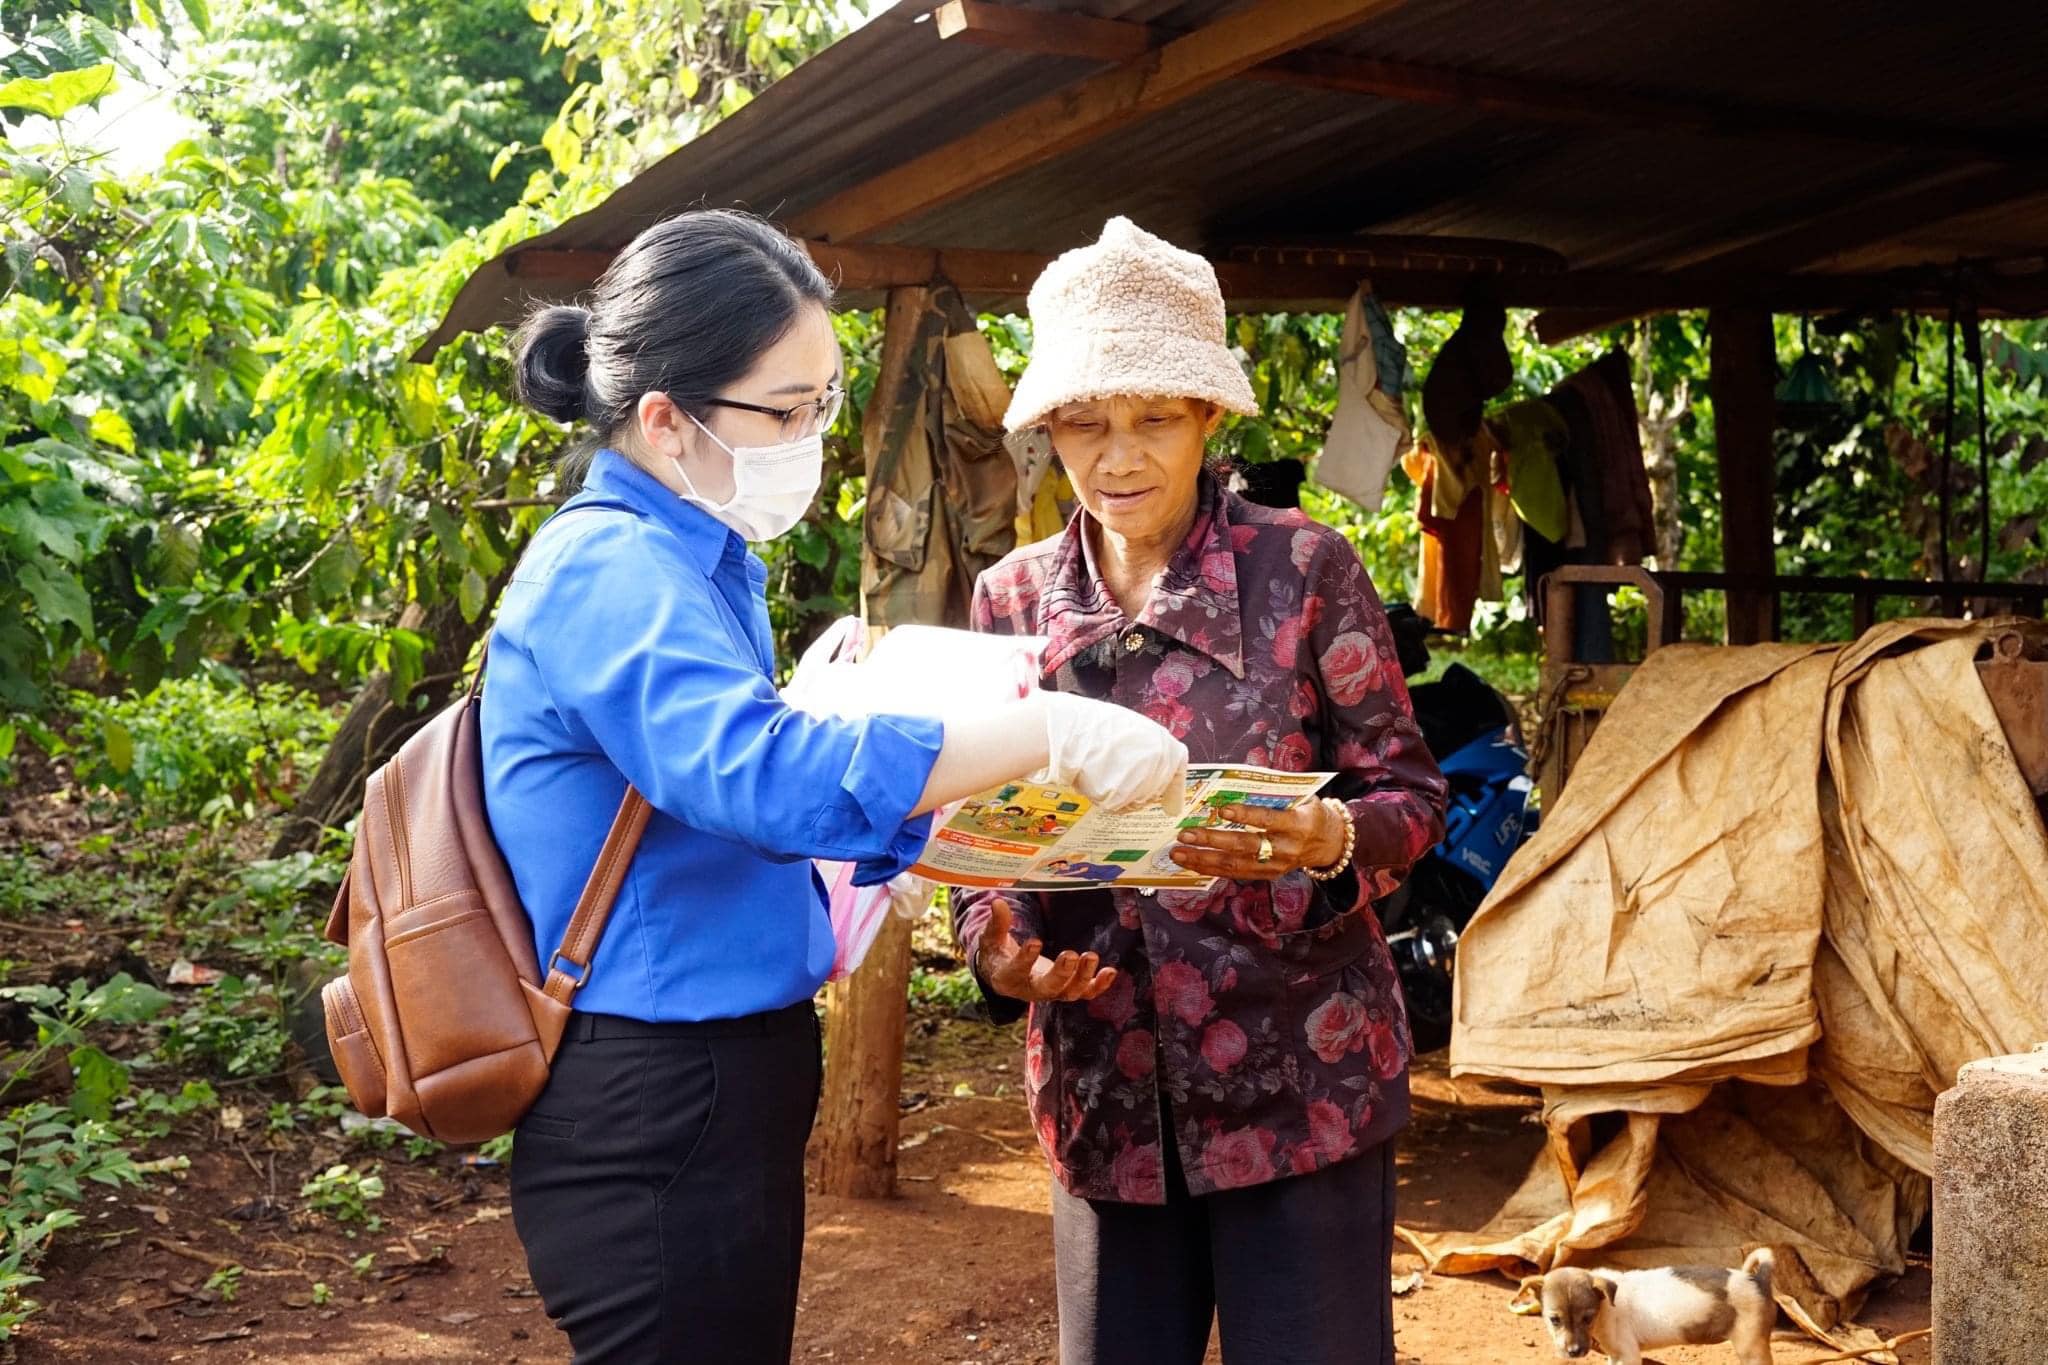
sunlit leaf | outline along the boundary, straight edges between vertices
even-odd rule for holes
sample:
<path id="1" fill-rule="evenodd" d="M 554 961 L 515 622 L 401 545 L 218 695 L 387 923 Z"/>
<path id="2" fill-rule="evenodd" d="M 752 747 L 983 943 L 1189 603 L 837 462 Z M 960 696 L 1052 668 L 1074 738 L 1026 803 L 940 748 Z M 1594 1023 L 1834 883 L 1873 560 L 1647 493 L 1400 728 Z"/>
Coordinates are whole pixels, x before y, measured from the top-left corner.
<path id="1" fill-rule="evenodd" d="M 88 432 L 93 439 L 133 455 L 136 449 L 135 435 L 127 419 L 112 408 L 101 408 L 92 415 L 88 427 Z"/>
<path id="2" fill-rule="evenodd" d="M 466 622 L 476 620 L 484 608 L 487 586 L 482 576 L 473 568 L 468 568 L 462 575 L 458 592 L 458 606 Z"/>
<path id="3" fill-rule="evenodd" d="M 111 92 L 116 87 L 116 67 L 109 62 L 83 68 L 58 72 L 42 77 L 18 77 L 0 85 L 0 108 L 19 108 L 53 119 L 61 118 L 75 108 L 95 101 Z"/>
<path id="4" fill-rule="evenodd" d="M 103 725 L 101 738 L 109 765 L 118 773 L 126 773 L 132 768 L 134 755 L 134 743 L 130 731 L 117 720 L 108 719 Z"/>

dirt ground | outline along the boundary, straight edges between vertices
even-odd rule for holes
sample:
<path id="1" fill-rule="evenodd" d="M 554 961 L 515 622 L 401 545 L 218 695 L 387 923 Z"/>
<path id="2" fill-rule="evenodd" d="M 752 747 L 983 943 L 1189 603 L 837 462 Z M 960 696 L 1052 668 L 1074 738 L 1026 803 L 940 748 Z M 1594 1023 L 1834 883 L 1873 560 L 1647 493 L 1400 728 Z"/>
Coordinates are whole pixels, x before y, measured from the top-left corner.
<path id="1" fill-rule="evenodd" d="M 348 1157 L 337 1134 L 328 1148 L 272 1147 L 255 1134 L 221 1130 L 217 1122 L 165 1144 L 193 1155 L 190 1172 L 110 1197 L 47 1263 L 43 1311 L 22 1335 L 20 1362 L 259 1361 L 282 1365 L 319 1361 L 559 1362 L 568 1354 L 535 1299 L 508 1216 L 503 1171 L 464 1169 L 452 1153 L 429 1165 L 385 1161 L 384 1231 L 352 1236 L 290 1211 L 297 1186 L 315 1163 Z M 1016 1032 L 952 1019 L 916 1028 L 906 1086 L 900 1198 L 878 1204 L 813 1196 L 796 1360 L 915 1365 L 1054 1365 L 1056 1344 L 1045 1174 L 1016 1092 Z M 1400 1156 L 1402 1218 L 1423 1228 L 1477 1227 L 1515 1185 L 1540 1143 L 1533 1100 L 1506 1090 L 1451 1082 L 1428 1060 L 1417 1071 L 1418 1115 Z M 1401 1365 L 1468 1365 L 1553 1359 L 1535 1321 L 1508 1313 L 1511 1285 L 1498 1278 L 1431 1278 L 1396 1303 Z M 1888 1333 L 1926 1324 L 1928 1281 L 1924 1265 L 1871 1303 L 1864 1319 Z M 229 1260 L 245 1267 L 232 1303 L 204 1291 L 210 1271 Z M 1785 1331 L 1779 1335 L 1778 1362 L 1793 1365 L 1825 1353 Z M 1668 1365 L 1730 1361 L 1726 1347 L 1660 1353 Z M 1903 1349 L 1905 1365 L 1930 1360 L 1924 1340 Z M 374 1269 L 359 1277 L 349 1263 L 373 1251 Z M 1398 1276 L 1419 1264 L 1404 1252 L 1394 1266 Z"/>

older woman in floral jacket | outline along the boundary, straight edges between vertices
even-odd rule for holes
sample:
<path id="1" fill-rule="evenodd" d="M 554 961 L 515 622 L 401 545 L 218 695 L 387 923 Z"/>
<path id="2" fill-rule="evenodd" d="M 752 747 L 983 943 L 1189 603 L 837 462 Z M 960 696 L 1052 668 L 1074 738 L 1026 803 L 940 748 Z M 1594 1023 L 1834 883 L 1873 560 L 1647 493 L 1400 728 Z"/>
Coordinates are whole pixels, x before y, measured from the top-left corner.
<path id="1" fill-rule="evenodd" d="M 1256 507 L 1224 489 L 1204 467 L 1205 440 L 1225 411 L 1256 411 L 1245 376 L 1223 343 L 1224 306 L 1210 265 L 1116 218 L 1096 244 L 1059 257 L 1030 291 L 1035 348 L 1008 415 L 1011 430 L 1045 429 L 1082 504 L 1061 535 L 1018 550 L 980 577 L 973 606 L 977 630 L 1047 636 L 1043 684 L 1133 707 L 1174 730 L 1195 760 L 1337 771 L 1329 799 L 1282 812 L 1235 808 L 1226 814 L 1261 831 L 1185 830 L 1175 861 L 1219 879 L 1209 891 L 960 892 L 954 898 L 955 930 L 1000 1018 L 1030 1003 L 1026 1074 L 1034 1120 L 1052 1171 L 1062 1365 L 1198 1365 L 1216 1318 L 1226 1365 L 1329 1365 L 1394 1361 L 1387 1273 L 1393 1224 L 1393 1136 L 1408 1118 L 1408 1033 L 1393 963 L 1371 907 L 1440 836 L 1445 786 L 1416 729 L 1383 610 L 1356 554 L 1340 535 L 1296 512 Z"/>

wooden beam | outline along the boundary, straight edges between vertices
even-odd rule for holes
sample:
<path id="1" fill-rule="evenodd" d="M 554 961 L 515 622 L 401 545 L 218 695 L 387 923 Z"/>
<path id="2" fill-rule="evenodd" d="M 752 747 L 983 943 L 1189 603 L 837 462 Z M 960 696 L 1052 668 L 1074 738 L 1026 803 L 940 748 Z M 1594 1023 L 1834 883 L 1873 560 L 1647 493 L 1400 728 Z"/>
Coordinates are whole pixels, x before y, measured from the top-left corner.
<path id="1" fill-rule="evenodd" d="M 1645 315 L 1646 310 L 1632 310 L 1609 308 L 1562 307 L 1543 310 L 1532 320 L 1532 330 L 1537 339 L 1545 345 L 1556 345 L 1583 335 L 1613 327 Z"/>
<path id="2" fill-rule="evenodd" d="M 1050 94 L 848 190 L 797 217 L 793 226 L 804 235 L 845 243 L 870 235 L 1091 141 L 1115 129 L 1168 108 L 1271 58 L 1346 30 L 1399 4 L 1401 0 L 1260 0 L 1256 4 L 1084 80 Z"/>
<path id="3" fill-rule="evenodd" d="M 1332 53 L 1294 51 L 1243 70 L 1239 79 L 1365 95 L 1394 101 L 1463 108 L 1533 121 L 1614 129 L 1660 128 L 1712 137 L 1796 137 L 1802 141 L 1923 150 L 1966 157 L 2035 162 L 2048 160 L 2048 140 L 2033 134 L 1947 128 L 1904 120 L 1848 116 L 1820 110 L 1747 107 L 1570 83 L 1543 81 Z M 941 39 L 1069 59 L 1120 62 L 1175 40 L 1176 30 L 1139 23 L 1029 10 L 975 0 L 955 0 L 938 10 L 936 26 Z"/>
<path id="4" fill-rule="evenodd" d="M 1261 247 L 1256 254 L 1283 259 L 1219 259 L 1215 264 L 1224 297 L 1235 312 L 1339 310 L 1361 282 L 1368 281 L 1388 305 L 1457 308 L 1466 282 L 1476 273 L 1494 280 L 1507 306 L 1576 311 L 1589 318 L 1618 320 L 1647 313 L 1743 304 L 1785 312 L 1893 308 L 1940 312 L 1947 308 L 1953 285 L 1924 271 L 1879 276 L 1793 275 L 1700 271 L 1674 275 L 1620 271 L 1562 271 L 1546 257 L 1488 262 L 1476 257 L 1462 258 L 1462 268 L 1400 268 L 1338 258 L 1322 252 L 1276 252 Z M 808 252 L 843 291 L 869 294 L 944 280 L 973 300 L 1021 300 L 1050 258 L 1036 253 L 808 241 Z M 606 250 L 529 248 L 513 253 L 507 267 L 514 277 L 572 286 L 593 282 L 614 254 Z M 1969 291 L 1988 311 L 2018 315 L 2048 312 L 2048 277 L 2005 279 L 1974 277 Z"/>
<path id="5" fill-rule="evenodd" d="M 1775 470 L 1772 443 L 1775 426 L 1775 344 L 1770 313 L 1757 307 L 1716 308 L 1710 315 L 1710 381 L 1720 493 L 1724 572 L 1740 576 L 1768 576 L 1775 573 Z M 1727 595 L 1726 637 L 1729 644 L 1752 644 L 1772 639 L 1775 633 L 1775 596 L 1769 592 L 1731 588 Z"/>
<path id="6" fill-rule="evenodd" d="M 506 273 L 514 278 L 585 283 L 594 282 L 617 253 L 612 249 L 547 248 L 543 249 L 516 249 L 506 257 Z"/>
<path id="7" fill-rule="evenodd" d="M 1055 55 L 1118 64 L 1133 59 L 1170 40 L 1174 35 L 1142 24 L 1075 14 L 1060 14 L 974 0 L 950 0 L 933 12 L 933 25 L 941 40 L 961 40 L 968 44 L 1040 55 Z"/>

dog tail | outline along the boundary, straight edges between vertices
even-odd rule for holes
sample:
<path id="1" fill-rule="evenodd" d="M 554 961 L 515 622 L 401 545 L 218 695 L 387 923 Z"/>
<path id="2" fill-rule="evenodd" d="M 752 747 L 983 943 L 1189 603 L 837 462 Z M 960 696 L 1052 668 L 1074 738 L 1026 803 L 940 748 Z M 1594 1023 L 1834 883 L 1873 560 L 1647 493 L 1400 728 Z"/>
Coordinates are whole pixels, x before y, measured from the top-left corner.
<path id="1" fill-rule="evenodd" d="M 1772 1293 L 1772 1279 L 1774 1267 L 1774 1255 L 1768 1246 L 1758 1249 L 1750 1254 L 1743 1263 L 1742 1270 L 1750 1276 L 1768 1299 Z"/>

